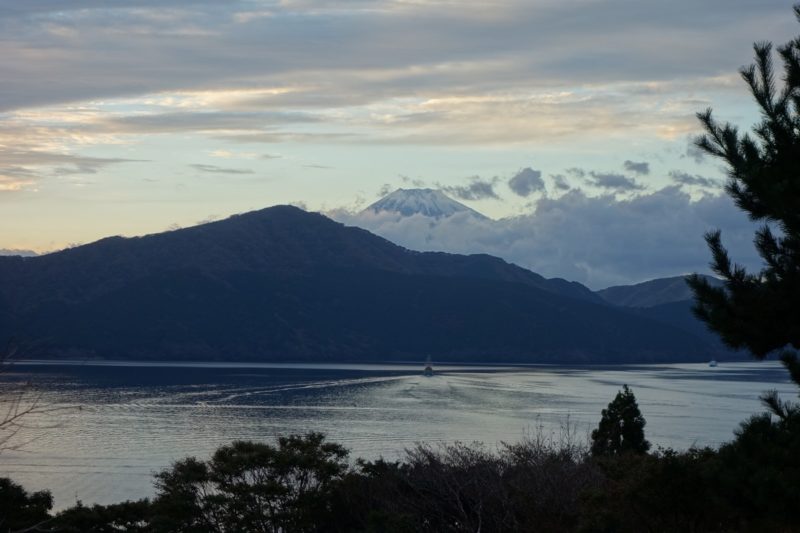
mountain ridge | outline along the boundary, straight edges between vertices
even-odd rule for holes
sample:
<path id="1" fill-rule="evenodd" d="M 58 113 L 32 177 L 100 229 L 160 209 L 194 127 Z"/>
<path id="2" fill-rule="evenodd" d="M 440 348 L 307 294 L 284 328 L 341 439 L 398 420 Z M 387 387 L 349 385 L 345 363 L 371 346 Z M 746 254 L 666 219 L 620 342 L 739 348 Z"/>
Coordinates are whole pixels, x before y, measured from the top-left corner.
<path id="1" fill-rule="evenodd" d="M 550 279 L 487 255 L 464 256 L 407 250 L 361 229 L 344 226 L 323 216 L 287 206 L 277 206 L 190 228 L 133 238 L 111 237 L 90 244 L 34 258 L 0 257 L 0 335 L 49 340 L 49 356 L 149 359 L 356 361 L 422 357 L 428 353 L 438 360 L 494 362 L 643 362 L 708 359 L 709 347 L 704 341 L 671 326 L 610 306 L 581 285 Z"/>
<path id="2" fill-rule="evenodd" d="M 596 294 L 611 304 L 628 307 L 646 308 L 664 304 L 689 300 L 693 299 L 693 293 L 685 281 L 687 275 L 659 278 L 635 284 L 614 286 L 596 291 Z M 711 276 L 702 276 L 714 286 L 720 286 L 723 281 Z"/>
<path id="3" fill-rule="evenodd" d="M 318 213 L 310 213 L 296 207 L 281 205 L 232 216 L 223 220 L 171 231 L 135 237 L 107 237 L 89 244 L 35 257 L 20 258 L 14 257 L 0 258 L 0 269 L 4 262 L 31 265 L 52 272 L 58 263 L 68 263 L 92 271 L 92 276 L 77 281 L 72 292 L 65 286 L 55 288 L 56 293 L 69 300 L 91 293 L 90 285 L 96 285 L 97 280 L 112 283 L 160 271 L 187 268 L 198 268 L 209 271 L 222 270 L 266 270 L 276 275 L 301 272 L 321 266 L 344 268 L 376 268 L 408 274 L 436 274 L 446 269 L 467 275 L 529 284 L 546 290 L 592 301 L 601 301 L 589 289 L 579 284 L 558 279 L 550 280 L 523 268 L 486 254 L 463 255 L 440 252 L 418 252 L 400 247 L 383 238 L 357 227 L 345 226 Z M 21 287 L 27 286 L 24 274 L 13 281 Z M 260 235 L 261 241 L 253 242 L 252 234 Z M 316 253 L 313 257 L 306 251 L 313 246 Z"/>

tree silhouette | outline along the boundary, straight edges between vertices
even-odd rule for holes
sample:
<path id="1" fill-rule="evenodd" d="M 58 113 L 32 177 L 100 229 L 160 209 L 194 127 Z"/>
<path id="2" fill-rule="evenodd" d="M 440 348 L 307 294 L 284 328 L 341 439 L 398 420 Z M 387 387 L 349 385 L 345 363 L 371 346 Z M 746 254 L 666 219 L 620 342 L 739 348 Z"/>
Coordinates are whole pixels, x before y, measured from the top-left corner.
<path id="1" fill-rule="evenodd" d="M 21 449 L 36 437 L 25 434 L 27 430 L 55 429 L 61 422 L 31 422 L 39 417 L 71 408 L 60 406 L 52 406 L 42 401 L 42 394 L 32 390 L 31 382 L 16 383 L 12 381 L 0 382 L 0 455 L 5 451 Z M 12 369 L 13 364 L 22 357 L 21 343 L 12 338 L 4 345 L 0 347 L 0 374 L 8 372 Z"/>
<path id="2" fill-rule="evenodd" d="M 602 410 L 601 418 L 598 428 L 592 431 L 591 437 L 592 441 L 591 454 L 598 456 L 620 455 L 626 453 L 642 454 L 647 452 L 651 444 L 645 439 L 644 428 L 646 422 L 640 411 L 634 395 L 628 386 L 624 385 L 607 408 Z"/>
<path id="3" fill-rule="evenodd" d="M 758 360 L 778 352 L 793 380 L 800 385 L 800 362 L 796 351 L 800 348 L 800 37 L 776 49 L 783 63 L 783 82 L 780 89 L 776 89 L 772 43 L 766 42 L 755 43 L 755 63 L 739 70 L 760 108 L 762 119 L 749 134 L 740 135 L 737 127 L 728 123 L 720 124 L 713 118 L 711 108 L 697 115 L 707 132 L 695 141 L 700 150 L 723 160 L 727 167 L 728 179 L 725 189 L 753 221 L 763 221 L 764 225 L 756 232 L 754 243 L 765 265 L 759 273 L 749 273 L 742 265 L 734 264 L 722 243 L 720 230 L 707 233 L 705 237 L 712 254 L 711 268 L 725 281 L 722 287 L 714 287 L 697 274 L 689 277 L 688 282 L 695 295 L 694 313 L 721 336 L 725 343 L 734 348 L 747 348 Z M 800 4 L 794 7 L 795 16 L 800 20 Z"/>
<path id="4" fill-rule="evenodd" d="M 154 530 L 229 532 L 234 531 L 292 532 L 317 531 L 316 525 L 331 521 L 330 501 L 333 485 L 347 473 L 347 450 L 340 445 L 327 442 L 322 434 L 313 432 L 303 436 L 293 435 L 278 438 L 277 445 L 239 440 L 218 449 L 208 462 L 189 457 L 156 475 L 157 496 L 154 502 Z"/>

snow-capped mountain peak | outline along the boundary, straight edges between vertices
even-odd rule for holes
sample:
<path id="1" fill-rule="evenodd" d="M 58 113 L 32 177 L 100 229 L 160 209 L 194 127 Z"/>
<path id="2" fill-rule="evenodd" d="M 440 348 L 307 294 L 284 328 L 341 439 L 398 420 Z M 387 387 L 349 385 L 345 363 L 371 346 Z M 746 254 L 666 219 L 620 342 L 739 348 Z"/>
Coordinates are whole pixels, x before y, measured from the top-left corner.
<path id="1" fill-rule="evenodd" d="M 367 207 L 364 211 L 373 213 L 386 212 L 396 213 L 405 216 L 411 216 L 417 214 L 433 218 L 442 218 L 465 212 L 482 219 L 486 217 L 474 210 L 452 199 L 439 190 L 427 188 L 423 189 L 398 189 Z"/>

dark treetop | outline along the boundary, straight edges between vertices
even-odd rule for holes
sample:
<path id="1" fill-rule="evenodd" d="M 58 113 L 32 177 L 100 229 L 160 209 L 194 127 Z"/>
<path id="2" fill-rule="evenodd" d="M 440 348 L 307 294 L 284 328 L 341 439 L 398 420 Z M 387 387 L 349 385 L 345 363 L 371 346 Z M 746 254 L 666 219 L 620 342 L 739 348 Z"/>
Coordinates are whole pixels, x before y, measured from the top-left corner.
<path id="1" fill-rule="evenodd" d="M 759 359 L 778 351 L 796 383 L 800 384 L 800 364 L 795 350 L 800 349 L 800 214 L 800 37 L 777 49 L 783 64 L 783 85 L 776 89 L 770 43 L 755 44 L 755 64 L 741 69 L 741 75 L 749 87 L 760 109 L 762 121 L 753 128 L 752 134 L 740 135 L 736 126 L 717 123 L 710 109 L 697 115 L 707 132 L 696 141 L 702 150 L 725 161 L 728 171 L 727 191 L 752 220 L 763 221 L 764 225 L 756 232 L 754 242 L 765 266 L 759 273 L 751 273 L 732 261 L 723 245 L 720 230 L 705 235 L 712 254 L 712 269 L 725 281 L 722 287 L 714 287 L 698 276 L 689 279 L 696 296 L 695 314 L 721 335 L 728 346 L 747 349 Z M 800 20 L 800 6 L 795 6 L 795 13 Z"/>

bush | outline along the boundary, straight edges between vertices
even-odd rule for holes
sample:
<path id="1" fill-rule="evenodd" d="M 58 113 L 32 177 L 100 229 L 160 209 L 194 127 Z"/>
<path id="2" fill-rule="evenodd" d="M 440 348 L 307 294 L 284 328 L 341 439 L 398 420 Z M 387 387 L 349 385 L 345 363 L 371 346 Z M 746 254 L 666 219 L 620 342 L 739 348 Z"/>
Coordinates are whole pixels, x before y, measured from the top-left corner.
<path id="1" fill-rule="evenodd" d="M 422 444 L 408 450 L 403 462 L 360 462 L 358 469 L 342 487 L 344 509 L 370 509 L 369 513 L 349 517 L 350 530 L 365 531 L 497 532 L 502 531 L 573 531 L 578 523 L 582 492 L 596 487 L 601 479 L 594 466 L 586 461 L 588 454 L 585 447 L 566 439 L 545 438 L 541 433 L 518 444 L 504 444 L 495 452 L 478 443 L 431 446 Z"/>
<path id="2" fill-rule="evenodd" d="M 323 434 L 310 433 L 304 436 L 279 437 L 277 445 L 239 441 L 218 449 L 210 461 L 200 461 L 191 457 L 156 475 L 158 493 L 153 505 L 153 527 L 158 530 L 175 531 L 211 531 L 220 532 L 243 531 L 284 532 L 319 531 L 318 526 L 330 520 L 332 486 L 343 477 L 347 470 L 347 450 L 340 445 L 325 442 Z"/>
<path id="3" fill-rule="evenodd" d="M 52 530 L 67 533 L 145 533 L 154 531 L 150 520 L 152 509 L 149 501 L 145 499 L 140 501 L 126 502 L 105 506 L 99 505 L 85 506 L 80 502 L 75 506 L 58 514 L 53 522 Z"/>
<path id="4" fill-rule="evenodd" d="M 50 518 L 49 512 L 53 504 L 53 500 L 50 491 L 41 491 L 30 494 L 19 485 L 7 478 L 0 478 L 0 531 L 13 531 L 23 529 L 47 522 Z"/>

